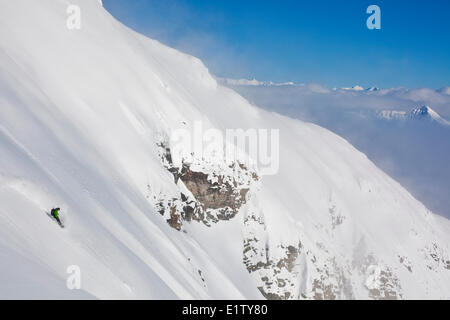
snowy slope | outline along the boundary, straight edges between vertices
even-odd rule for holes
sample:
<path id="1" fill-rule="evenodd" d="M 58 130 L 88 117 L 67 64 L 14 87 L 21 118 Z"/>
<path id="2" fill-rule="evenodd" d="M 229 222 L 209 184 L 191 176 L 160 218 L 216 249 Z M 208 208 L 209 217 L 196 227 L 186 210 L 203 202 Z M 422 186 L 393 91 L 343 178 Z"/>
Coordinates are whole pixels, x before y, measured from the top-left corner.
<path id="1" fill-rule="evenodd" d="M 322 128 L 257 109 L 231 90 L 218 85 L 199 60 L 166 47 L 126 28 L 110 16 L 96 0 L 70 1 L 81 7 L 82 27 L 79 31 L 66 29 L 68 0 L 1 0 L 0 23 L 0 241 L 0 298 L 158 298 L 163 299 L 274 298 L 328 298 L 450 298 L 450 224 L 431 212 L 344 140 Z M 263 176 L 249 165 L 231 171 L 216 159 L 196 157 L 183 177 L 175 182 L 171 171 L 175 166 L 161 150 L 173 132 L 180 127 L 191 129 L 199 119 L 207 127 L 224 130 L 228 128 L 280 128 L 280 166 L 277 175 Z M 236 212 L 198 209 L 190 220 L 176 210 L 188 208 L 182 192 L 201 207 L 209 199 L 199 200 L 192 186 L 211 183 L 218 175 L 235 183 L 227 192 L 245 194 L 245 201 L 236 197 Z M 67 268 L 70 264 L 81 267 L 82 289 L 70 291 L 66 288 Z M 53 206 L 60 206 L 66 229 L 59 228 L 46 214 Z M 245 180 L 249 173 L 259 178 Z"/>

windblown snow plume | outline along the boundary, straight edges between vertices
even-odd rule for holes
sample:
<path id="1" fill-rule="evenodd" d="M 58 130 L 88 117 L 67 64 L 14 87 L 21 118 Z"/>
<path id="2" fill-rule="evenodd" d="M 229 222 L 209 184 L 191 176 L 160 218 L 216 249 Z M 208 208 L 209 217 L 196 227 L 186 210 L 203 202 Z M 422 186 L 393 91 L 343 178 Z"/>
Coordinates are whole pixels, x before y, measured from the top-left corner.
<path id="1" fill-rule="evenodd" d="M 321 127 L 271 113 L 253 106 L 235 92 L 218 84 L 200 61 L 136 33 L 117 22 L 96 0 L 72 0 L 81 10 L 81 28 L 67 28 L 67 0 L 14 0 L 0 3 L 0 263 L 0 298 L 201 299 L 383 299 L 450 298 L 450 223 L 433 214 L 403 188 L 343 139 Z M 263 130 L 279 129 L 279 140 L 270 150 L 279 150 L 278 171 L 268 174 L 248 159 L 242 149 L 233 160 L 193 152 L 192 156 L 179 158 L 172 137 L 178 131 L 193 132 L 198 122 L 217 133 L 235 129 L 259 133 Z M 48 211 L 57 205 L 67 228 L 62 229 L 48 217 Z M 77 271 L 79 282 L 71 283 L 73 270 Z"/>

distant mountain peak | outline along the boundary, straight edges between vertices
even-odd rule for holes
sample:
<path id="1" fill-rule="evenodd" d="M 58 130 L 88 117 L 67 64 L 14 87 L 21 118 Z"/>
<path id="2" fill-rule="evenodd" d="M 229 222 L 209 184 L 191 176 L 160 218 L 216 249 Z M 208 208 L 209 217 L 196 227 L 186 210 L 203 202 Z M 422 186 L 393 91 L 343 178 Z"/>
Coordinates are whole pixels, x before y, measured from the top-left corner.
<path id="1" fill-rule="evenodd" d="M 442 118 L 438 113 L 428 106 L 425 105 L 420 107 L 412 109 L 409 113 L 410 118 L 415 119 L 427 119 L 432 121 L 436 121 L 442 124 L 449 125 L 450 123 L 450 122 Z"/>
<path id="2" fill-rule="evenodd" d="M 341 90 L 348 91 L 352 91 L 371 92 L 378 91 L 381 89 L 377 87 L 371 87 L 365 88 L 359 85 L 355 85 L 351 87 L 346 87 L 340 88 Z M 336 87 L 335 90 L 337 90 Z"/>
<path id="3" fill-rule="evenodd" d="M 353 91 L 362 91 L 366 90 L 361 86 L 357 85 L 355 85 L 351 87 L 347 87 L 341 88 L 342 90 Z"/>
<path id="4" fill-rule="evenodd" d="M 423 120 L 434 121 L 439 123 L 443 125 L 450 125 L 450 122 L 441 117 L 438 113 L 428 106 L 425 105 L 420 107 L 415 108 L 408 112 L 403 111 L 389 110 L 383 110 L 377 113 L 379 117 L 388 120 Z"/>

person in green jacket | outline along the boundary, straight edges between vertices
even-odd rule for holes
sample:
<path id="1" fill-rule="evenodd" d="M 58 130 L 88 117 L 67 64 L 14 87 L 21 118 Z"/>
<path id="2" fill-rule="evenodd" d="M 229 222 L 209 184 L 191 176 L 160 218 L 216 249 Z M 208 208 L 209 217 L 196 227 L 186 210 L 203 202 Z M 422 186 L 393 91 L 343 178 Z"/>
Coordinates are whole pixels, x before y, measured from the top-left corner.
<path id="1" fill-rule="evenodd" d="M 55 208 L 51 210 L 51 216 L 55 218 L 57 222 L 61 225 L 62 224 L 59 218 L 59 214 L 60 208 Z"/>

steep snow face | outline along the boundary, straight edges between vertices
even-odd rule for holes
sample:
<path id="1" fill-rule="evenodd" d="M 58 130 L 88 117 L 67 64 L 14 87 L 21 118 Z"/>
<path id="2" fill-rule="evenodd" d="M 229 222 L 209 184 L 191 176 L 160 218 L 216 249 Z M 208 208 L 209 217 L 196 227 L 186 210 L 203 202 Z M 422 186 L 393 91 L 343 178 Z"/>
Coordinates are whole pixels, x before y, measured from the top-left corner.
<path id="1" fill-rule="evenodd" d="M 391 299 L 402 298 L 450 298 L 450 222 L 433 214 L 344 140 L 322 128 L 258 109 L 231 90 L 218 85 L 200 61 L 139 35 L 114 20 L 96 1 L 86 0 L 71 1 L 81 8 L 81 30 L 68 30 L 66 26 L 68 2 L 61 0 L 1 1 L 0 20 L 0 208 L 0 298 L 187 298 L 324 299 L 355 298 Z M 240 153 L 232 163 L 194 153 L 193 158 L 176 162 L 169 138 L 180 129 L 192 131 L 199 120 L 206 129 L 279 129 L 279 170 L 273 175 L 264 175 Z M 81 290 L 66 289 L 67 267 L 77 265 L 81 272 Z M 59 205 L 66 228 L 60 229 L 45 213 Z"/>

